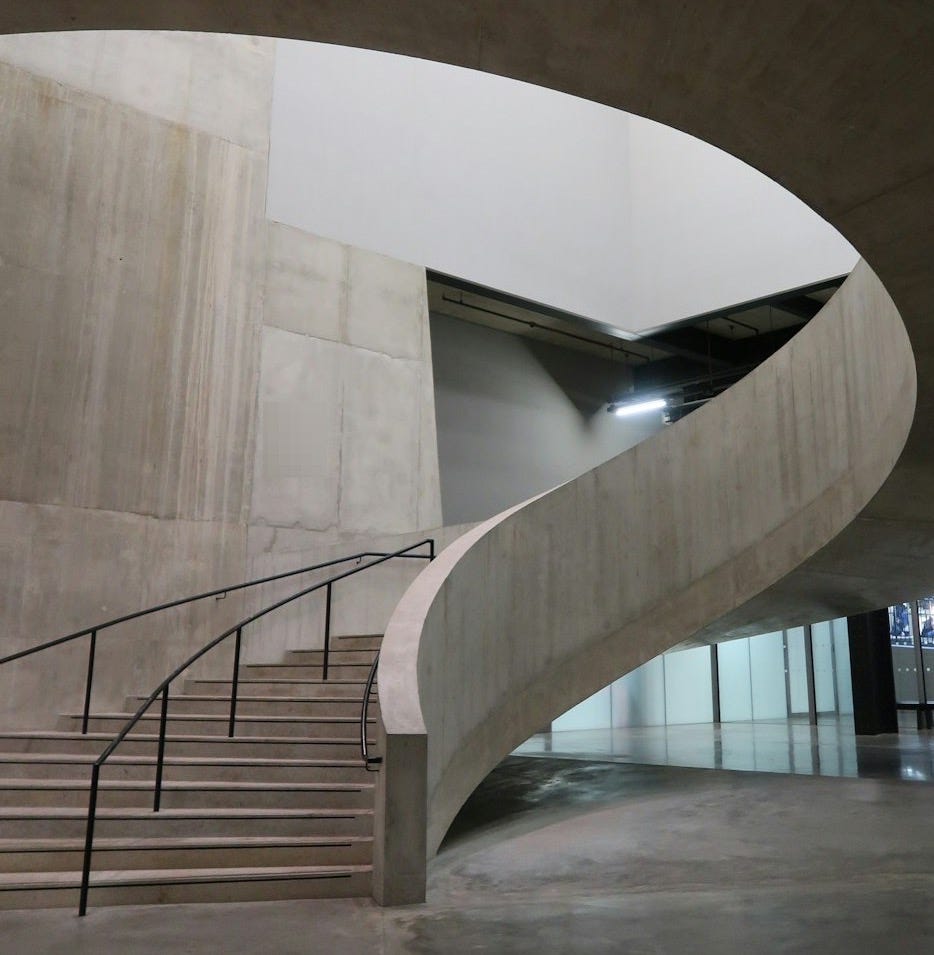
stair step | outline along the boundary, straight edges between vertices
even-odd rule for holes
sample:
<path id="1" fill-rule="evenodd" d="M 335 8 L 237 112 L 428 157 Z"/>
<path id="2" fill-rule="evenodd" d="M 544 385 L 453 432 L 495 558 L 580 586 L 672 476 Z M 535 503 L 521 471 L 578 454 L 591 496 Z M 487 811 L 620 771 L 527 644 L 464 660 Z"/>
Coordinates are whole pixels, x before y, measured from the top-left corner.
<path id="1" fill-rule="evenodd" d="M 324 681 L 318 678 L 285 678 L 280 676 L 266 679 L 255 679 L 251 677 L 242 677 L 238 680 L 239 692 L 246 692 L 254 695 L 291 696 L 316 699 L 339 697 L 355 700 L 359 703 L 365 688 L 366 679 L 343 680 L 331 679 Z M 232 682 L 228 679 L 189 679 L 184 682 L 183 694 L 204 694 L 225 696 L 229 699 Z"/>
<path id="2" fill-rule="evenodd" d="M 286 715 L 242 716 L 237 712 L 235 734 L 246 736 L 263 736 L 273 733 L 280 736 L 293 736 L 305 738 L 331 737 L 338 734 L 359 734 L 359 716 L 333 717 L 300 716 Z M 204 713 L 173 713 L 170 701 L 167 725 L 169 733 L 219 734 L 227 735 L 228 715 Z M 118 734 L 134 715 L 129 712 L 113 713 L 92 713 L 88 725 L 89 731 Z M 130 736 L 158 732 L 161 716 L 154 706 L 130 731 Z M 81 718 L 80 714 L 67 714 L 59 719 L 63 729 L 80 730 Z M 374 726 L 376 721 L 374 716 L 368 722 Z"/>
<path id="3" fill-rule="evenodd" d="M 342 759 L 351 759 L 358 756 L 360 743 L 358 735 L 327 738 L 306 738 L 283 736 L 263 736 L 243 735 L 231 739 L 221 736 L 172 732 L 166 739 L 166 752 L 176 756 L 210 756 L 218 758 L 235 754 L 239 757 Z M 85 734 L 63 731 L 12 731 L 0 733 L 0 752 L 60 752 L 64 749 L 69 752 L 98 754 L 114 739 L 114 734 L 96 732 Z M 124 738 L 117 752 L 122 755 L 154 755 L 158 741 L 157 734 L 140 734 Z"/>
<path id="4" fill-rule="evenodd" d="M 89 906 L 127 904 L 246 901 L 359 896 L 369 894 L 371 882 L 371 866 L 340 866 L 255 867 L 163 870 L 108 870 L 92 872 Z M 17 873 L 0 881 L 0 907 L 5 909 L 77 906 L 80 878 L 79 872 L 49 873 Z"/>
<path id="5" fill-rule="evenodd" d="M 359 718 L 362 698 L 333 696 L 322 697 L 238 694 L 237 716 L 263 716 L 268 715 L 285 716 L 294 715 L 298 716 Z M 197 693 L 186 693 L 170 699 L 170 713 L 201 713 L 229 715 L 231 702 L 229 695 Z M 126 706 L 133 713 L 147 697 L 141 696 L 127 697 Z M 370 704 L 370 713 L 378 711 L 378 697 L 374 692 Z"/>
<path id="6" fill-rule="evenodd" d="M 342 760 L 254 758 L 220 757 L 180 757 L 169 755 L 164 760 L 164 779 L 234 781 L 267 780 L 271 782 L 364 782 L 372 780 L 372 773 L 368 773 L 359 758 Z M 54 753 L 0 753 L 0 776 L 7 778 L 56 778 L 72 775 L 81 775 L 89 779 L 91 766 L 96 758 L 94 754 Z M 153 780 L 155 771 L 156 756 L 124 756 L 121 749 L 106 762 L 101 778 Z"/>
<path id="7" fill-rule="evenodd" d="M 373 809 L 163 809 L 156 814 L 151 808 L 105 808 L 97 810 L 95 838 L 126 838 L 270 836 L 372 835 Z M 83 838 L 86 829 L 87 807 L 0 807 L 0 839 Z"/>
<path id="8" fill-rule="evenodd" d="M 342 647 L 364 650 L 369 650 L 374 651 L 379 649 L 383 639 L 381 635 L 344 635 L 346 636 L 332 637 L 332 648 L 336 645 Z"/>
<path id="9" fill-rule="evenodd" d="M 334 637 L 329 658 L 329 680 L 322 679 L 323 650 L 290 650 L 279 663 L 245 665 L 240 667 L 235 738 L 227 738 L 231 680 L 185 679 L 184 692 L 170 698 L 160 812 L 151 811 L 160 715 L 158 700 L 102 768 L 98 798 L 90 905 L 262 900 L 366 896 L 371 890 L 374 777 L 360 761 L 358 727 L 363 690 L 382 637 L 374 634 Z M 87 734 L 81 734 L 79 714 L 62 715 L 59 730 L 0 732 L 0 909 L 77 905 L 91 769 L 97 756 L 125 726 L 146 697 L 137 693 L 126 698 L 126 710 L 92 713 Z M 368 730 L 374 735 L 380 706 L 374 693 L 369 714 Z"/>
<path id="10" fill-rule="evenodd" d="M 372 667 L 372 662 L 350 663 L 330 663 L 328 681 L 324 681 L 322 675 L 322 666 L 318 664 L 307 664 L 283 662 L 281 663 L 246 664 L 240 667 L 239 675 L 240 679 L 278 679 L 282 678 L 305 679 L 320 679 L 326 683 L 338 680 L 356 680 L 364 684 Z"/>
<path id="11" fill-rule="evenodd" d="M 204 781 L 164 781 L 162 789 L 162 806 L 166 808 L 333 808 L 344 809 L 371 808 L 373 804 L 373 783 L 295 783 Z M 51 807 L 88 806 L 89 778 L 79 779 L 0 779 L 0 807 Z M 154 785 L 153 780 L 125 780 L 101 779 L 98 792 L 98 806 L 103 807 L 147 807 L 152 805 Z"/>
<path id="12" fill-rule="evenodd" d="M 367 836 L 327 836 L 307 837 L 280 837 L 121 839 L 95 839 L 93 861 L 101 869 L 215 868 L 237 866 L 303 866 L 372 864 L 372 838 Z M 0 872 L 29 872 L 78 871 L 83 864 L 84 839 L 2 839 L 0 843 Z"/>
<path id="13" fill-rule="evenodd" d="M 376 655 L 376 650 L 363 650 L 336 648 L 332 646 L 329 655 L 329 670 L 339 665 L 360 665 L 371 667 Z M 295 649 L 286 651 L 282 664 L 314 665 L 321 667 L 323 663 L 323 649 Z"/>

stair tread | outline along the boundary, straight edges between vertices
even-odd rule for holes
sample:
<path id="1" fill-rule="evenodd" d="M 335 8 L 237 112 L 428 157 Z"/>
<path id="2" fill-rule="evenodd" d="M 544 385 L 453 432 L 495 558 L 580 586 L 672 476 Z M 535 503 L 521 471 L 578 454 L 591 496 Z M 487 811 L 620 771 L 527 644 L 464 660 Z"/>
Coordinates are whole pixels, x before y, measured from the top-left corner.
<path id="1" fill-rule="evenodd" d="M 371 872 L 372 867 L 367 865 L 342 865 L 336 866 L 267 867 L 263 866 L 198 869 L 194 868 L 139 870 L 100 870 L 92 872 L 90 882 L 92 887 L 116 885 L 179 884 L 197 882 L 226 882 L 339 877 Z M 81 878 L 80 871 L 70 872 L 45 872 L 3 873 L 0 877 L 0 892 L 9 890 L 79 888 Z"/>
<path id="2" fill-rule="evenodd" d="M 188 757 L 167 755 L 164 759 L 165 766 L 254 766 L 258 768 L 288 767 L 301 768 L 359 768 L 361 760 L 313 759 L 301 759 L 266 757 Z M 7 763 L 59 763 L 67 765 L 92 765 L 97 757 L 92 754 L 56 753 L 25 753 L 0 753 L 0 765 Z M 108 759 L 106 765 L 156 765 L 156 756 L 115 755 Z"/>
<path id="3" fill-rule="evenodd" d="M 321 697 L 307 697 L 272 695 L 248 695 L 238 694 L 238 704 L 249 702 L 276 703 L 294 704 L 299 703 L 342 703 L 346 704 L 353 703 L 359 705 L 361 701 L 354 697 L 343 696 Z M 230 695 L 204 694 L 183 693 L 171 698 L 172 702 L 179 701 L 206 702 L 219 702 L 230 703 Z M 133 695 L 128 698 L 141 701 L 149 697 Z M 371 705 L 377 702 L 375 695 Z"/>
<path id="4" fill-rule="evenodd" d="M 329 650 L 329 655 L 349 653 L 371 653 L 375 655 L 377 651 L 375 649 L 340 647 L 331 646 Z M 291 653 L 314 653 L 323 655 L 324 651 L 321 646 L 316 648 L 289 648 L 284 652 Z"/>
<path id="5" fill-rule="evenodd" d="M 318 670 L 322 669 L 322 663 L 298 663 L 287 661 L 278 661 L 280 662 L 255 663 L 241 664 L 241 668 L 259 667 L 276 668 L 304 668 Z M 339 662 L 331 665 L 343 667 L 364 667 L 368 668 L 372 666 L 372 661 L 349 661 L 345 662 Z"/>
<path id="6" fill-rule="evenodd" d="M 337 836 L 246 836 L 127 838 L 99 837 L 94 839 L 94 851 L 125 850 L 242 848 L 246 849 L 288 847 L 340 846 L 372 842 L 372 836 L 341 835 Z M 19 839 L 9 838 L 0 839 L 0 853 L 11 852 L 79 851 L 84 849 L 86 841 L 82 838 Z"/>
<path id="7" fill-rule="evenodd" d="M 365 808 L 345 809 L 338 808 L 322 809 L 307 808 L 297 809 L 259 808 L 215 808 L 185 809 L 163 808 L 156 814 L 150 807 L 133 807 L 117 808 L 103 807 L 96 810 L 97 819 L 146 819 L 159 818 L 182 819 L 213 818 L 262 818 L 267 819 L 284 818 L 346 818 L 373 814 L 373 810 Z M 87 809 L 83 807 L 0 807 L 0 819 L 58 818 L 62 819 L 87 818 Z"/>
<path id="8" fill-rule="evenodd" d="M 288 723 L 306 723 L 310 724 L 331 723 L 360 724 L 359 716 L 325 716 L 242 714 L 239 711 L 236 715 L 236 723 L 263 722 Z M 197 720 L 228 724 L 229 714 L 191 713 L 168 712 L 166 722 L 190 720 Z M 100 712 L 90 714 L 90 719 L 120 720 L 128 723 L 134 714 L 121 712 Z M 139 721 L 160 721 L 160 713 L 145 713 Z M 83 719 L 80 713 L 66 713 L 62 716 L 73 719 Z M 376 722 L 375 718 L 368 718 L 368 722 Z"/>
<path id="9" fill-rule="evenodd" d="M 274 743 L 279 744 L 312 743 L 345 743 L 359 745 L 359 737 L 327 737 L 253 736 L 239 736 L 231 738 L 217 735 L 185 733 L 181 734 L 167 734 L 166 738 L 167 742 L 209 742 L 229 744 L 239 744 Z M 5 738 L 26 739 L 44 739 L 81 740 L 88 739 L 109 743 L 114 738 L 112 733 L 91 732 L 84 734 L 73 731 L 22 731 L 0 732 L 0 741 Z M 158 734 L 138 734 L 127 738 L 137 741 L 158 741 Z"/>
<path id="10" fill-rule="evenodd" d="M 163 780 L 162 791 L 201 791 L 290 792 L 294 791 L 311 792 L 360 792 L 373 789 L 373 783 L 351 783 L 251 782 L 216 780 L 208 781 L 193 781 Z M 19 779 L 0 779 L 0 791 L 21 790 L 40 790 L 53 791 L 78 789 L 86 791 L 89 787 L 89 779 L 35 779 L 23 778 Z M 151 780 L 110 780 L 104 779 L 99 782 L 100 791 L 150 791 L 154 787 Z"/>
<path id="11" fill-rule="evenodd" d="M 319 679 L 307 679 L 280 677 L 272 678 L 255 678 L 243 677 L 238 680 L 238 685 L 242 686 L 254 683 L 293 685 L 317 685 L 324 686 L 345 685 L 362 686 L 366 685 L 366 680 L 331 679 L 327 680 Z M 194 678 L 192 682 L 211 684 L 219 684 L 230 685 L 231 680 L 222 678 Z"/>

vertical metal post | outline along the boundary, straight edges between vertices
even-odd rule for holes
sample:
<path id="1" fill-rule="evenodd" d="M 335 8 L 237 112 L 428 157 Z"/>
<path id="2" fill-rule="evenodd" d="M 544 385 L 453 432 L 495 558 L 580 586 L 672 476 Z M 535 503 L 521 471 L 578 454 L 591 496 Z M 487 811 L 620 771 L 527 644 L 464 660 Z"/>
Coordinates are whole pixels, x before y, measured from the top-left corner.
<path id="1" fill-rule="evenodd" d="M 100 765 L 95 762 L 92 768 L 90 787 L 86 833 L 78 916 L 86 916 L 92 852 L 100 769 Z"/>
<path id="2" fill-rule="evenodd" d="M 809 724 L 817 725 L 816 693 L 812 639 L 812 630 L 810 625 L 804 625 L 804 645 L 806 669 Z"/>
<path id="3" fill-rule="evenodd" d="M 923 652 L 920 639 L 921 627 L 917 600 L 910 602 L 913 646 L 916 670 L 917 691 L 918 697 L 917 726 L 919 730 L 930 728 L 930 714 L 926 707 L 927 701 L 926 681 L 924 670 Z"/>
<path id="4" fill-rule="evenodd" d="M 434 539 L 429 539 L 429 561 L 433 561 L 436 555 L 435 552 L 435 543 Z"/>
<path id="5" fill-rule="evenodd" d="M 241 647 L 242 627 L 239 627 L 236 632 L 235 647 L 233 667 L 231 696 L 229 720 L 228 733 L 229 738 L 234 738 L 239 676 L 239 666 Z"/>
<path id="6" fill-rule="evenodd" d="M 93 677 L 96 647 L 96 641 L 97 631 L 93 630 L 90 635 L 86 682 L 86 688 L 82 722 L 82 734 L 87 734 L 88 730 L 90 706 L 91 702 Z"/>
<path id="7" fill-rule="evenodd" d="M 167 715 L 169 694 L 168 684 L 163 690 L 162 699 L 159 737 L 153 811 L 157 813 L 160 809 L 164 760 Z"/>
<path id="8" fill-rule="evenodd" d="M 331 621 L 332 585 L 329 581 L 326 588 L 326 602 L 325 621 L 324 640 L 323 663 L 323 680 L 328 680 L 330 633 Z"/>
<path id="9" fill-rule="evenodd" d="M 710 644 L 710 651 L 711 682 L 712 696 L 712 722 L 718 725 L 721 721 L 720 695 L 719 680 L 718 657 L 718 648 L 717 644 Z"/>

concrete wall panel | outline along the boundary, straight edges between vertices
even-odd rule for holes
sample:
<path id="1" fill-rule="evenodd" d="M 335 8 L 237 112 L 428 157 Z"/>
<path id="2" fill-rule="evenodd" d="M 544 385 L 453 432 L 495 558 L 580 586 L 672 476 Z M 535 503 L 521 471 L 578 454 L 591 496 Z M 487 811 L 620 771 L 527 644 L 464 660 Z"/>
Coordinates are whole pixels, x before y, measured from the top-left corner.
<path id="1" fill-rule="evenodd" d="M 0 61 L 84 91 L 253 150 L 265 153 L 268 147 L 275 41 L 270 38 L 172 32 L 86 31 L 77 38 L 69 32 L 0 36 Z"/>
<path id="2" fill-rule="evenodd" d="M 267 226 L 268 236 L 264 312 L 265 324 L 315 338 L 338 342 L 343 340 L 343 331 L 346 324 L 348 248 L 340 243 L 324 239 L 271 221 Z"/>
<path id="3" fill-rule="evenodd" d="M 250 447 L 253 407 L 256 236 L 266 169 L 260 155 L 0 64 L 0 138 L 6 145 L 0 176 L 0 259 L 4 273 L 3 337 L 10 342 L 0 415 L 3 451 L 0 463 L 0 498 L 40 503 L 63 503 L 173 518 L 241 520 L 248 502 L 249 472 L 244 465 Z"/>
<path id="4" fill-rule="evenodd" d="M 414 362 L 393 359 L 381 354 L 361 349 L 346 349 L 343 354 L 343 405 L 340 514 L 340 526 L 359 533 L 400 532 L 416 525 L 418 517 L 418 486 L 415 479 L 419 471 L 418 407 L 421 394 L 418 365 Z"/>
<path id="5" fill-rule="evenodd" d="M 424 270 L 322 239 L 276 223 L 269 223 L 264 303 L 264 320 L 257 445 L 251 524 L 329 532 L 332 540 L 345 535 L 406 533 L 414 528 L 441 525 L 440 502 L 425 275 Z"/>
<path id="6" fill-rule="evenodd" d="M 0 502 L 0 577 L 2 588 L 3 655 L 163 601 L 241 580 L 246 546 L 245 528 L 240 524 L 196 521 L 172 521 L 96 509 Z M 101 709 L 121 709 L 127 693 L 148 693 L 169 670 L 242 615 L 243 600 L 233 595 L 220 602 L 210 599 L 187 608 L 165 612 L 99 634 L 95 671 L 94 704 Z M 0 668 L 0 720 L 5 727 L 52 727 L 57 713 L 75 710 L 82 705 L 88 642 L 83 638 L 66 647 L 52 649 Z M 226 671 L 231 651 L 220 648 L 205 661 L 205 672 Z"/>
<path id="7" fill-rule="evenodd" d="M 398 358 L 422 359 L 425 353 L 428 316 L 425 269 L 360 249 L 351 248 L 349 255 L 348 299 L 346 332 L 347 343 Z"/>
<path id="8" fill-rule="evenodd" d="M 296 526 L 323 531 L 337 527 L 338 512 L 341 442 L 341 377 L 339 361 L 341 345 L 268 327 L 262 332 L 262 357 L 254 483 L 251 522 L 282 526 Z"/>

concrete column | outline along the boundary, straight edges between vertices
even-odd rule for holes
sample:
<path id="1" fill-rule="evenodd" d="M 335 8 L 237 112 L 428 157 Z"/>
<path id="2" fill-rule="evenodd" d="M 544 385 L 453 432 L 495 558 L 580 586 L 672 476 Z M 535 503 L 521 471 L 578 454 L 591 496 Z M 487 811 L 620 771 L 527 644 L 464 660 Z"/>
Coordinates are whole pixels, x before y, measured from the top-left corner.
<path id="1" fill-rule="evenodd" d="M 872 612 L 848 617 L 848 633 L 853 694 L 855 729 L 857 735 L 873 735 L 898 732 L 898 724 L 887 610 L 883 609 Z"/>

